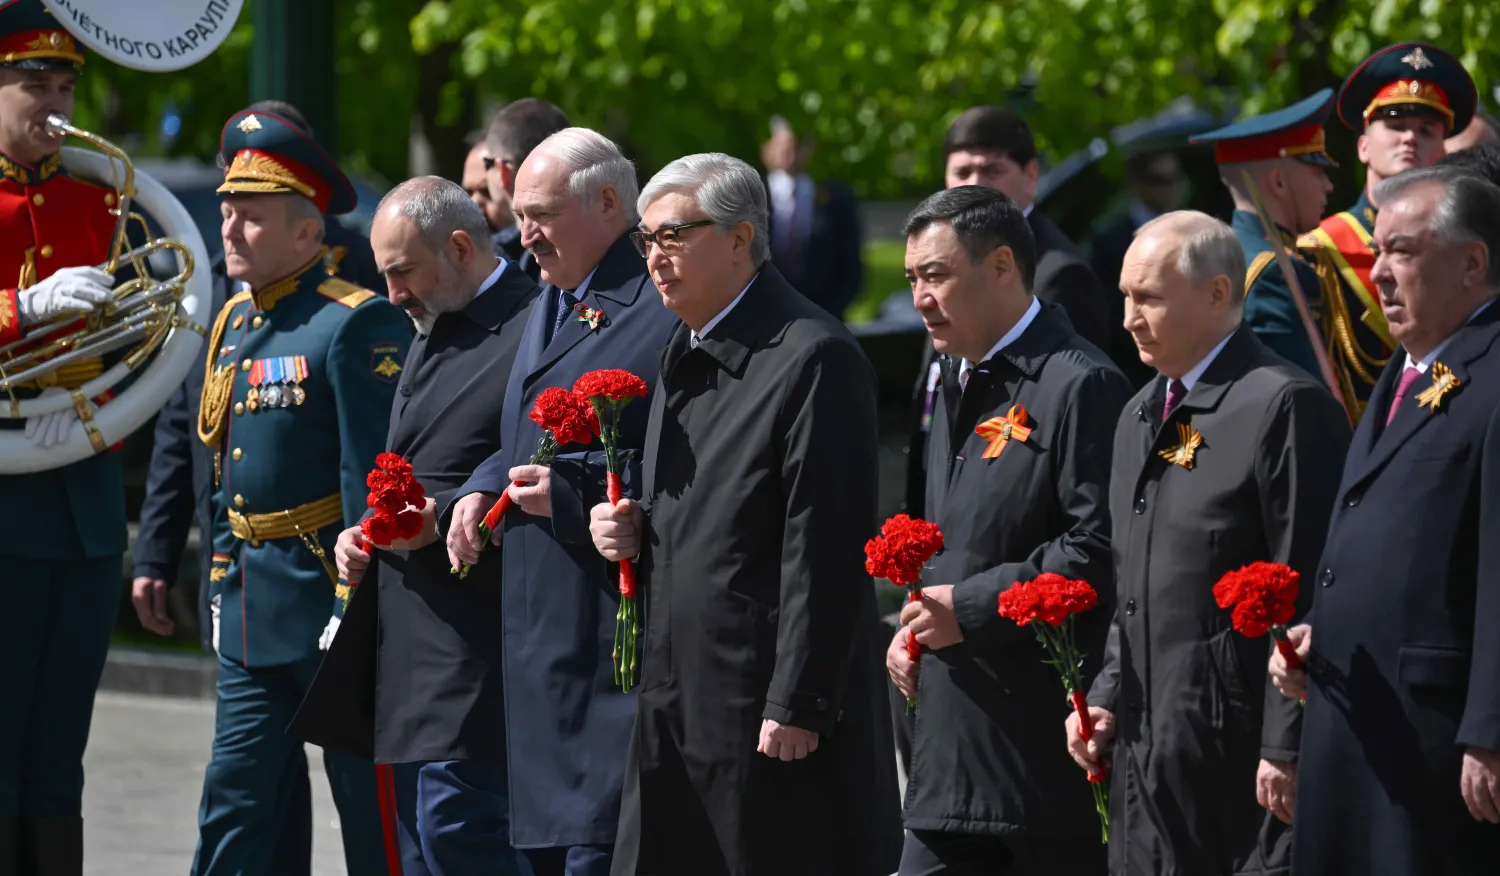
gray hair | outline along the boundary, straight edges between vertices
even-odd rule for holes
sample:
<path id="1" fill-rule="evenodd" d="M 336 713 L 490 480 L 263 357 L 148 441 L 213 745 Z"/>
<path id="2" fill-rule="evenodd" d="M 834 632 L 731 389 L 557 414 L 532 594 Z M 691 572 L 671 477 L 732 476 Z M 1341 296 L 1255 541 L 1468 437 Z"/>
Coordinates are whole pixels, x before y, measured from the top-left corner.
<path id="1" fill-rule="evenodd" d="M 1194 285 L 1203 285 L 1220 275 L 1230 278 L 1231 304 L 1241 306 L 1245 300 L 1247 267 L 1244 252 L 1235 233 L 1229 225 L 1205 213 L 1189 210 L 1168 212 L 1147 222 L 1137 229 L 1134 236 L 1139 238 L 1152 234 L 1171 234 L 1179 240 L 1177 268 Z"/>
<path id="2" fill-rule="evenodd" d="M 572 171 L 569 178 L 569 191 L 586 206 L 592 203 L 595 196 L 606 187 L 613 187 L 630 224 L 634 224 L 638 217 L 634 210 L 639 189 L 635 168 L 613 141 L 591 129 L 572 127 L 552 134 L 533 151 L 552 155 Z"/>
<path id="3" fill-rule="evenodd" d="M 759 174 L 746 162 L 723 153 L 701 153 L 682 157 L 668 164 L 650 180 L 637 201 L 637 212 L 643 213 L 650 204 L 662 196 L 673 192 L 692 196 L 698 205 L 723 232 L 743 222 L 749 222 L 753 230 L 750 253 L 753 264 L 760 266 L 770 258 L 767 197 L 765 186 Z"/>
<path id="4" fill-rule="evenodd" d="M 316 240 L 321 243 L 324 239 L 328 219 L 313 201 L 298 193 L 289 193 L 284 196 L 287 200 L 287 218 L 289 223 L 294 223 L 305 220 L 314 220 L 317 224 Z"/>
<path id="5" fill-rule="evenodd" d="M 1377 203 L 1387 208 L 1415 188 L 1424 185 L 1441 185 L 1443 194 L 1432 215 L 1431 228 L 1436 240 L 1449 245 L 1476 242 L 1484 243 L 1488 252 L 1486 283 L 1492 287 L 1500 286 L 1500 227 L 1495 220 L 1500 214 L 1500 189 L 1483 178 L 1472 168 L 1453 165 L 1440 165 L 1428 168 L 1410 170 L 1379 182 L 1371 196 Z"/>
<path id="6" fill-rule="evenodd" d="M 377 207 L 377 214 L 389 209 L 413 223 L 425 245 L 434 252 L 441 253 L 452 234 L 461 230 L 481 248 L 489 248 L 489 229 L 482 211 L 459 185 L 437 176 L 422 176 L 405 181 L 386 194 Z"/>

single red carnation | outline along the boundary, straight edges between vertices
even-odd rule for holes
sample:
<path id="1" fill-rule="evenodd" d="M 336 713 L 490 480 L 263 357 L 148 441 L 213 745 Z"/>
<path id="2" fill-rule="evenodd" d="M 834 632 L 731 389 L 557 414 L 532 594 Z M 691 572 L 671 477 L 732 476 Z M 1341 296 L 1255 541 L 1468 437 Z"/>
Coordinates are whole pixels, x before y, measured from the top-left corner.
<path id="1" fill-rule="evenodd" d="M 558 387 L 549 387 L 539 394 L 529 418 L 551 434 L 559 445 L 574 443 L 589 444 L 599 432 L 598 416 L 586 395 Z"/>
<path id="2" fill-rule="evenodd" d="M 626 369 L 600 369 L 582 375 L 575 383 L 573 390 L 591 398 L 603 398 L 617 402 L 636 397 L 645 397 L 649 391 L 646 382 Z"/>
<path id="3" fill-rule="evenodd" d="M 1038 618 L 1040 607 L 1037 591 L 1021 582 L 1017 582 L 999 594 L 998 605 L 998 612 L 1001 616 L 1011 620 L 1019 626 L 1025 626 Z"/>
<path id="4" fill-rule="evenodd" d="M 381 469 L 377 468 L 369 472 L 366 481 L 367 485 L 372 492 L 378 492 L 384 489 L 390 488 L 398 483 L 397 479 L 393 476 Z"/>
<path id="5" fill-rule="evenodd" d="M 360 526 L 365 539 L 377 545 L 389 545 L 394 539 L 393 524 L 386 518 L 378 514 L 362 519 Z"/>
<path id="6" fill-rule="evenodd" d="M 367 499 L 367 506 L 376 510 L 377 514 L 391 517 L 403 510 L 408 504 L 404 492 L 400 486 L 395 486 L 370 493 Z"/>
<path id="7" fill-rule="evenodd" d="M 1232 623 L 1235 630 L 1246 637 L 1255 638 L 1265 635 L 1273 626 L 1283 626 L 1293 619 L 1300 576 L 1298 572 L 1283 564 L 1259 561 L 1225 574 L 1214 586 L 1213 591 L 1216 602 L 1221 608 L 1232 608 Z"/>
<path id="8" fill-rule="evenodd" d="M 937 524 L 900 514 L 887 520 L 883 526 L 881 536 L 866 543 L 866 570 L 873 576 L 887 579 L 899 587 L 919 583 L 922 572 L 932 557 L 943 545 L 943 536 Z"/>
<path id="9" fill-rule="evenodd" d="M 889 552 L 887 548 L 887 543 L 882 536 L 868 540 L 865 547 L 866 561 L 865 567 L 868 574 L 875 578 L 889 579 L 890 573 Z"/>

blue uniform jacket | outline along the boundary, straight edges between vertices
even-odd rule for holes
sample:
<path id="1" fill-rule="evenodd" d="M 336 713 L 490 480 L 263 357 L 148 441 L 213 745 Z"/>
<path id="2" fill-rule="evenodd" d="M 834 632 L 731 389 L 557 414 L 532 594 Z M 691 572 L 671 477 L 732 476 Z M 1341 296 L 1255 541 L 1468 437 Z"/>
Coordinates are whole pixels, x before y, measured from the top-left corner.
<path id="1" fill-rule="evenodd" d="M 522 848 L 614 843 L 624 776 L 625 752 L 635 717 L 635 697 L 615 687 L 611 657 L 618 600 L 617 573 L 594 549 L 587 529 L 589 508 L 604 500 L 603 454 L 597 439 L 591 450 L 562 456 L 552 467 L 552 520 L 527 515 L 514 507 L 503 520 L 502 593 L 504 679 L 513 845 Z M 508 469 L 528 462 L 544 434 L 528 416 L 540 391 L 553 386 L 569 388 L 585 372 L 606 368 L 627 369 L 655 387 L 660 353 L 677 319 L 663 304 L 632 244 L 623 235 L 603 257 L 581 302 L 607 314 L 597 329 L 571 317 L 544 350 L 542 342 L 557 310 L 558 289 L 547 286 L 533 305 L 506 391 L 501 420 L 502 450 L 487 460 L 455 495 L 455 500 L 474 492 L 501 493 L 510 482 Z M 633 452 L 632 471 L 637 471 L 651 401 L 639 398 L 624 409 L 619 446 Z M 630 471 L 625 476 L 627 495 L 637 496 Z"/>
<path id="2" fill-rule="evenodd" d="M 1321 382 L 1323 378 L 1314 350 L 1284 275 L 1258 217 L 1252 213 L 1238 210 L 1233 213 L 1231 225 L 1245 253 L 1247 272 L 1247 282 L 1244 321 L 1265 345 Z M 1298 282 L 1316 326 L 1321 326 L 1321 286 L 1316 269 L 1299 255 L 1295 238 L 1282 229 L 1282 243 L 1294 266 Z"/>
<path id="3" fill-rule="evenodd" d="M 342 515 L 320 527 L 315 536 L 329 559 L 339 531 L 359 520 L 368 505 L 365 479 L 384 443 L 385 426 L 413 330 L 405 314 L 368 290 L 325 275 L 321 260 L 314 260 L 293 276 L 263 289 L 232 296 L 210 335 L 210 362 L 217 368 L 232 368 L 232 387 L 220 442 L 222 476 L 213 498 L 211 594 L 221 599 L 220 656 L 250 666 L 282 665 L 317 655 L 317 637 L 338 605 L 328 571 L 304 540 L 296 536 L 244 541 L 233 534 L 229 515 L 273 515 L 337 495 Z M 306 370 L 293 389 L 291 376 L 280 382 L 279 395 L 302 391 L 303 403 L 284 406 L 267 403 L 268 374 L 296 370 L 299 356 Z M 252 382 L 259 380 L 256 403 L 250 401 Z"/>

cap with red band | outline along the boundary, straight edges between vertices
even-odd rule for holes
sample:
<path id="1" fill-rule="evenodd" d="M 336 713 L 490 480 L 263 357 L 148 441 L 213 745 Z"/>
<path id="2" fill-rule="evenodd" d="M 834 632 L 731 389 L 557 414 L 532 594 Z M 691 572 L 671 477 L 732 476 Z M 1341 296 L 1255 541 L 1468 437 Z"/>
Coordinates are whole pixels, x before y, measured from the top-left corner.
<path id="1" fill-rule="evenodd" d="M 325 214 L 334 215 L 350 212 L 357 202 L 352 185 L 333 160 L 305 131 L 274 113 L 247 111 L 236 114 L 227 122 L 221 135 L 221 153 L 225 160 L 225 181 L 217 190 L 220 194 L 299 194 L 311 201 Z"/>
<path id="2" fill-rule="evenodd" d="M 1324 122 L 1332 110 L 1333 94 L 1332 89 L 1323 89 L 1312 96 L 1289 107 L 1244 119 L 1226 127 L 1199 135 L 1189 141 L 1195 144 L 1214 144 L 1215 162 L 1222 165 L 1284 158 L 1294 158 L 1303 162 L 1328 167 L 1338 166 L 1326 152 Z"/>
<path id="3" fill-rule="evenodd" d="M 69 69 L 76 70 L 84 64 L 84 56 L 75 39 L 38 0 L 0 0 L 0 66 L 34 70 Z"/>
<path id="4" fill-rule="evenodd" d="M 1392 45 L 1377 51 L 1359 65 L 1344 83 L 1338 98 L 1338 115 L 1347 127 L 1362 133 L 1373 120 L 1413 115 L 1428 115 L 1443 120 L 1448 136 L 1461 132 L 1471 120 L 1477 105 L 1477 92 L 1469 72 L 1451 55 L 1432 44 L 1411 42 Z"/>

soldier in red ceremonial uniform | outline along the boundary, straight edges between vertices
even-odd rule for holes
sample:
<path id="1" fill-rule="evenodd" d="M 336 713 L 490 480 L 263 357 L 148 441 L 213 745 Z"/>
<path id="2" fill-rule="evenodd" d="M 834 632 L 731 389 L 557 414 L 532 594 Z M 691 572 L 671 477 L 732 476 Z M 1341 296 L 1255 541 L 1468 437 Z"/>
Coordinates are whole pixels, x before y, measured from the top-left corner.
<path id="1" fill-rule="evenodd" d="M 1305 256 L 1317 266 L 1323 307 L 1322 322 L 1330 359 L 1352 421 L 1357 422 L 1396 343 L 1386 322 L 1370 273 L 1373 266 L 1372 237 L 1377 210 L 1372 194 L 1380 181 L 1410 170 L 1432 166 L 1445 155 L 1444 138 L 1462 132 L 1473 118 L 1478 97 L 1472 78 L 1459 61 L 1431 43 L 1398 43 L 1378 50 L 1359 65 L 1343 84 L 1337 99 L 1337 113 L 1343 124 L 1358 133 L 1358 158 L 1367 170 L 1365 185 L 1357 202 L 1348 210 L 1331 215 L 1299 240 Z"/>
<path id="2" fill-rule="evenodd" d="M 126 529 L 121 465 L 91 428 L 99 454 L 50 470 L 0 477 L 0 507 L 12 509 L 0 531 L 0 582 L 4 582 L 9 622 L 0 642 L 0 864 L 0 873 L 72 876 L 82 873 L 82 758 L 87 741 L 93 701 L 117 611 Z M 32 328 L 66 315 L 86 313 L 110 296 L 111 276 L 96 267 L 108 259 L 115 223 L 116 192 L 66 175 L 60 161 L 61 138 L 47 132 L 48 115 L 71 115 L 75 83 L 84 58 L 70 35 L 34 0 L 0 0 L 0 347 L 23 339 Z M 103 362 L 95 359 L 69 363 L 2 398 L 20 400 L 75 390 L 102 372 Z M 25 431 L 41 447 L 61 443 L 86 424 L 70 409 L 26 420 Z M 0 427 L 22 428 L 18 420 L 5 420 Z"/>

